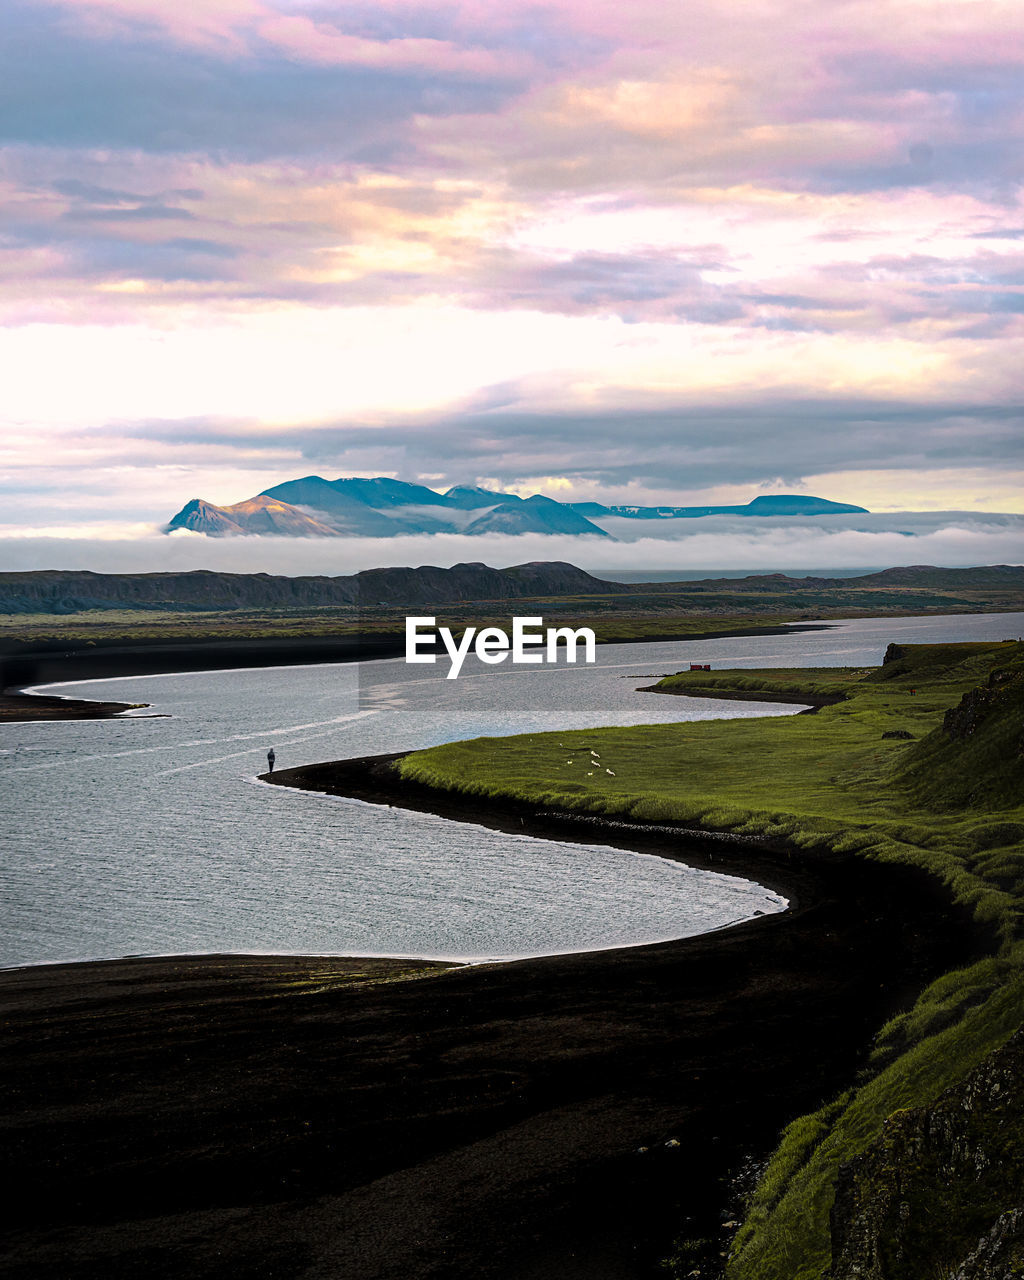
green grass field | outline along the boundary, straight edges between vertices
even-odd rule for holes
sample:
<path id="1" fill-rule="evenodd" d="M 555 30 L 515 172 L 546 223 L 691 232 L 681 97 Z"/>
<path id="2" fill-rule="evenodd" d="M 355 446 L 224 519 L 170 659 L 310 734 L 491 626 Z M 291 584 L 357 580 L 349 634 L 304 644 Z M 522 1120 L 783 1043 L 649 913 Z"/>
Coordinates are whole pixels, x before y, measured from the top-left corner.
<path id="1" fill-rule="evenodd" d="M 15 651 L 52 643 L 87 645 L 162 642 L 196 644 L 237 640 L 270 640 L 361 636 L 405 642 L 405 612 L 352 606 L 343 608 L 251 611 L 91 610 L 68 614 L 0 614 L 0 651 Z M 799 620 L 799 613 L 740 613 L 727 615 L 627 612 L 596 613 L 585 610 L 572 598 L 568 602 L 528 601 L 517 604 L 519 614 L 542 614 L 548 624 L 593 627 L 599 643 L 645 640 L 701 638 L 710 634 L 751 634 Z M 476 605 L 422 608 L 459 637 L 466 626 L 510 628 L 515 609 L 499 610 L 489 601 L 485 610 Z"/>
<path id="2" fill-rule="evenodd" d="M 936 877 L 998 938 L 988 956 L 931 984 L 914 1006 L 878 1031 L 869 1071 L 855 1090 L 790 1126 L 760 1183 L 729 1261 L 729 1280 L 819 1280 L 830 1259 L 828 1219 L 837 1167 L 866 1148 L 896 1109 L 928 1104 L 1024 1022 L 1024 943 L 1020 942 L 1024 880 L 1024 645 L 1010 643 L 906 647 L 882 668 L 683 673 L 660 682 L 659 689 L 699 696 L 837 698 L 814 715 L 575 731 L 455 743 L 412 754 L 399 765 L 404 776 L 435 787 L 639 820 L 680 821 L 710 829 L 763 835 L 801 847 L 920 866 Z"/>

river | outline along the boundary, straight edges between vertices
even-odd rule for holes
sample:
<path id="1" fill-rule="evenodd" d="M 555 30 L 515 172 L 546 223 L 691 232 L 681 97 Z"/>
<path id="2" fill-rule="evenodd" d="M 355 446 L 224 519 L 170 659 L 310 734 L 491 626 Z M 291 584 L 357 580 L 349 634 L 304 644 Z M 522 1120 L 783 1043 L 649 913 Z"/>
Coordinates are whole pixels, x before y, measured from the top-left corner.
<path id="1" fill-rule="evenodd" d="M 665 697 L 636 692 L 639 686 L 700 659 L 719 667 L 877 665 L 889 641 L 924 642 L 1007 638 L 1024 630 L 1024 614 L 862 620 L 780 636 L 599 647 L 596 666 L 491 667 L 469 658 L 458 681 L 444 680 L 445 666 L 409 666 L 400 660 L 139 677 L 47 686 L 61 695 L 151 703 L 147 710 L 114 720 L 0 725 L 0 777 L 5 855 L 0 877 L 3 911 L 0 966 L 122 957 L 212 952 L 389 955 L 479 960 L 632 945 L 699 933 L 786 906 L 783 898 L 753 883 L 607 847 L 510 835 L 427 815 L 269 787 L 258 782 L 268 748 L 276 750 L 278 766 L 423 747 L 460 738 L 565 728 L 795 713 L 799 707 Z"/>

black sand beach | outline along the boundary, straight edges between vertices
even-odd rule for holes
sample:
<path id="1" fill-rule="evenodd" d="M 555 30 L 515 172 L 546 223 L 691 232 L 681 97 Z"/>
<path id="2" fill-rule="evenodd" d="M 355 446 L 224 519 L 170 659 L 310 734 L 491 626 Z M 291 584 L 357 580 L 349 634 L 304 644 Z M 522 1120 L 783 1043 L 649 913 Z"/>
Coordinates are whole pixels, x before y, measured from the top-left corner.
<path id="1" fill-rule="evenodd" d="M 167 644 L 161 641 L 96 645 L 69 649 L 66 645 L 36 646 L 0 654 L 0 722 L 33 720 L 110 718 L 138 704 L 94 702 L 23 692 L 26 688 L 49 683 L 94 680 L 183 672 L 354 661 L 396 657 L 405 651 L 400 640 L 367 641 L 348 637 L 305 637 Z"/>
<path id="2" fill-rule="evenodd" d="M 0 693 L 0 723 L 59 720 L 106 719 L 119 715 L 141 704 L 116 703 L 64 698 L 47 695 L 23 693 Z"/>
<path id="3" fill-rule="evenodd" d="M 390 962 L 261 957 L 142 959 L 15 970 L 0 975 L 4 1022 L 5 1163 L 11 1187 L 6 1275 L 13 1278 L 332 1277 L 347 1280 L 632 1280 L 651 1275 L 677 1232 L 718 1236 L 733 1171 L 771 1149 L 783 1124 L 853 1081 L 874 1030 L 933 975 L 967 957 L 976 939 L 923 875 L 867 863 L 839 863 L 781 849 L 686 837 L 661 827 L 645 833 L 522 811 L 489 812 L 433 796 L 438 812 L 540 834 L 610 842 L 750 875 L 787 893 L 792 910 L 711 934 L 668 944 L 441 971 L 398 963 L 417 978 L 397 982 Z M 431 795 L 399 783 L 383 758 L 280 772 L 272 780 L 428 809 Z"/>

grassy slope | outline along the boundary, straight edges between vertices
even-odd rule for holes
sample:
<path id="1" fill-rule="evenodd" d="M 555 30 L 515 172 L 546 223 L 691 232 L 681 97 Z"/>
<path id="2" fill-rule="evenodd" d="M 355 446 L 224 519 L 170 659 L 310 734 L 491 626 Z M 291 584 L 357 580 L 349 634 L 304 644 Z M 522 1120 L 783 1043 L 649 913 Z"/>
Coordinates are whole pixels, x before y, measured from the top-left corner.
<path id="1" fill-rule="evenodd" d="M 456 743 L 413 754 L 401 764 L 404 775 L 446 789 L 524 798 L 591 812 L 684 822 L 787 839 L 797 845 L 920 865 L 941 878 L 955 897 L 996 929 L 1001 942 L 989 957 L 933 983 L 912 1009 L 892 1020 L 877 1036 L 871 1066 L 857 1089 L 789 1127 L 759 1187 L 729 1263 L 732 1280 L 817 1280 L 829 1261 L 828 1217 L 836 1168 L 871 1142 L 893 1110 L 929 1102 L 1024 1022 L 1024 945 L 1018 942 L 1024 897 L 1024 774 L 1020 750 L 1024 702 L 1024 645 L 907 646 L 901 658 L 877 670 L 755 671 L 682 674 L 661 683 L 670 690 L 714 694 L 843 696 L 814 716 L 591 730 Z M 952 737 L 941 728 L 945 712 L 957 706 Z M 909 732 L 913 740 L 881 738 L 891 729 Z"/>

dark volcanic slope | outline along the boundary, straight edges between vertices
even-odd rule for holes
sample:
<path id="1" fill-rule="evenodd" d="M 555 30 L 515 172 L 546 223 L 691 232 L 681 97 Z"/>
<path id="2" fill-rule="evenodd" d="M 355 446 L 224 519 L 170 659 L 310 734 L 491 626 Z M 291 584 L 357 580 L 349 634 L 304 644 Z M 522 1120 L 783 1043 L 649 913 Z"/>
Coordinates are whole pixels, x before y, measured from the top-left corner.
<path id="1" fill-rule="evenodd" d="M 66 613 L 90 609 L 127 608 L 226 610 L 252 608 L 295 608 L 386 603 L 402 607 L 476 600 L 504 600 L 541 595 L 610 595 L 628 588 L 596 578 L 570 564 L 556 561 L 531 563 L 499 570 L 480 563 L 457 564 L 449 569 L 433 566 L 368 570 L 350 576 L 282 576 L 201 571 L 140 574 L 113 574 L 59 570 L 0 573 L 0 613 Z"/>
<path id="2" fill-rule="evenodd" d="M 142 574 L 106 574 L 83 571 L 55 570 L 0 573 L 0 613 L 68 613 L 91 609 L 131 609 L 178 610 L 305 609 L 386 605 L 401 608 L 473 602 L 490 603 L 533 597 L 620 597 L 620 606 L 637 607 L 672 596 L 674 606 L 692 609 L 752 608 L 756 596 L 776 608 L 810 607 L 931 608 L 944 605 L 953 611 L 973 603 L 974 607 L 1017 608 L 1024 589 L 1024 567 L 1002 565 L 960 569 L 912 566 L 851 578 L 794 578 L 780 573 L 676 582 L 622 583 L 596 578 L 568 562 L 551 561 L 496 569 L 477 562 L 458 564 L 449 569 L 433 566 L 373 569 L 347 576 L 295 576 L 198 571 Z"/>
<path id="3" fill-rule="evenodd" d="M 792 865 L 784 858 L 770 874 L 804 904 L 790 913 L 681 943 L 454 971 L 411 981 L 355 987 L 331 981 L 329 960 L 219 958 L 129 961 L 2 973 L 4 1138 L 0 1167 L 8 1174 L 6 1280 L 290 1280 L 633 1280 L 644 1275 L 688 1215 L 698 1234 L 714 1230 L 722 1200 L 717 1178 L 746 1153 L 769 1149 L 783 1124 L 848 1082 L 872 1030 L 930 974 L 962 959 L 961 931 L 921 879 L 892 867 Z M 676 837 L 660 836 L 633 846 L 687 853 Z"/>
<path id="4" fill-rule="evenodd" d="M 966 568 L 947 568 L 924 565 L 891 568 L 873 573 L 849 577 L 793 577 L 783 573 L 751 574 L 742 578 L 711 578 L 673 583 L 657 582 L 621 584 L 619 588 L 650 593 L 691 593 L 696 596 L 710 592 L 730 592 L 760 594 L 791 595 L 796 591 L 811 592 L 824 591 L 847 592 L 868 588 L 921 591 L 938 590 L 969 591 L 995 588 L 1018 592 L 1024 590 L 1024 565 L 995 565 Z"/>

